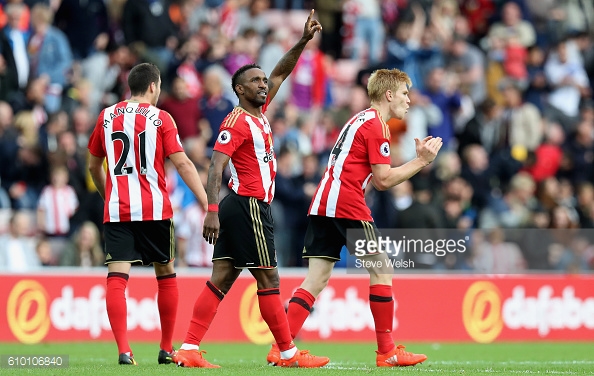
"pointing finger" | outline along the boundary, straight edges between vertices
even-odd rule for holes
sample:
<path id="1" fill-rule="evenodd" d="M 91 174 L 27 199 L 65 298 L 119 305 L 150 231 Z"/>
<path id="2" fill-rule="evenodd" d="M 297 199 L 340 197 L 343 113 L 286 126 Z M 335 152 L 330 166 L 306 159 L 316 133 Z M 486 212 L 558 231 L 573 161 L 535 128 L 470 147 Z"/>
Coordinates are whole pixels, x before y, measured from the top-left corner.
<path id="1" fill-rule="evenodd" d="M 312 9 L 308 17 L 307 21 L 309 22 L 312 18 L 314 14 L 314 9 Z"/>

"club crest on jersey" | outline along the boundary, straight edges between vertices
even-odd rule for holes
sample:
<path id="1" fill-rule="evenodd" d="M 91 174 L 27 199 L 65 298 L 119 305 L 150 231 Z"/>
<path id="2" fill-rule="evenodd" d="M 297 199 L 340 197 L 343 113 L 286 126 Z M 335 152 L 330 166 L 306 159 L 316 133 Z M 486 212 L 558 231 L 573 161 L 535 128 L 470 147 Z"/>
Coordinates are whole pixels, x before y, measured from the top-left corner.
<path id="1" fill-rule="evenodd" d="M 227 130 L 223 130 L 219 135 L 216 141 L 223 145 L 229 143 L 231 140 L 231 133 Z"/>
<path id="2" fill-rule="evenodd" d="M 380 154 L 385 157 L 391 156 L 390 155 L 390 147 L 388 142 L 384 142 L 380 147 Z"/>

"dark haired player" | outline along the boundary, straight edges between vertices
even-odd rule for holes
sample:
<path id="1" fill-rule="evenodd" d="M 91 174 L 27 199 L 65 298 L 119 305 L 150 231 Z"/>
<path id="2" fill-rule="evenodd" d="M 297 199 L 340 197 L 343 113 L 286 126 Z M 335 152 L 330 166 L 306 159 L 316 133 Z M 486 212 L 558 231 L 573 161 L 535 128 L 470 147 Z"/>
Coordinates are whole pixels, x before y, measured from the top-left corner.
<path id="1" fill-rule="evenodd" d="M 327 357 L 313 356 L 305 350 L 298 350 L 293 343 L 285 311 L 280 299 L 279 280 L 273 234 L 273 222 L 270 205 L 274 195 L 274 183 L 276 171 L 276 162 L 270 125 L 264 113 L 282 83 L 292 71 L 305 46 L 322 28 L 317 20 L 312 19 L 313 9 L 308 17 L 301 40 L 284 55 L 274 68 L 269 79 L 258 65 L 247 65 L 237 69 L 232 78 L 232 87 L 239 99 L 239 105 L 226 118 L 221 125 L 211 161 L 207 186 L 208 198 L 208 213 L 205 219 L 203 235 L 211 244 L 215 244 L 212 275 L 195 303 L 193 314 L 184 343 L 173 359 L 179 366 L 211 368 L 218 368 L 203 358 L 199 345 L 215 316 L 218 306 L 243 269 L 247 268 L 257 281 L 257 293 L 260 310 L 274 337 L 280 351 L 278 366 L 307 368 L 322 367 L 330 361 Z M 218 200 L 223 170 L 229 164 L 232 176 L 228 184 L 232 192 L 221 201 L 219 210 Z"/>
<path id="2" fill-rule="evenodd" d="M 128 83 L 131 93 L 131 98 L 104 109 L 99 116 L 88 145 L 90 153 L 89 170 L 99 193 L 105 200 L 104 210 L 106 261 L 108 267 L 106 301 L 107 312 L 119 353 L 119 364 L 136 364 L 127 337 L 127 306 L 125 292 L 132 263 L 153 264 L 158 284 L 158 295 L 157 300 L 162 332 L 158 362 L 162 364 L 172 363 L 172 337 L 176 319 L 178 300 L 178 288 L 173 264 L 175 249 L 173 213 L 166 186 L 164 161 L 168 156 L 185 182 L 203 206 L 207 205 L 206 194 L 195 167 L 182 148 L 175 123 L 170 114 L 155 107 L 161 91 L 160 73 L 156 65 L 144 63 L 136 66 L 129 72 Z M 103 166 L 107 158 L 107 174 Z"/>

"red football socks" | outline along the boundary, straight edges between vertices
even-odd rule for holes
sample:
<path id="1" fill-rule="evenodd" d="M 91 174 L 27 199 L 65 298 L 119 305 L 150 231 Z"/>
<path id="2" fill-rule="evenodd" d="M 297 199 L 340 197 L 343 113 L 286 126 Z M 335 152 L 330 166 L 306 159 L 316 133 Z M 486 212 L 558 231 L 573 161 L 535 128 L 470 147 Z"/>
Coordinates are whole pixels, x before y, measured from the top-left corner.
<path id="1" fill-rule="evenodd" d="M 392 296 L 392 286 L 388 285 L 381 285 L 378 284 L 370 286 L 370 294 L 369 298 L 371 311 L 374 319 L 375 325 L 376 337 L 378 345 L 378 351 L 382 354 L 388 353 L 394 349 L 394 344 L 392 336 L 392 330 L 394 311 L 394 302 Z"/>
<path id="2" fill-rule="evenodd" d="M 118 354 L 127 353 L 132 354 L 128 341 L 127 334 L 127 306 L 125 294 L 127 283 L 129 277 L 127 273 L 110 272 L 107 276 L 106 307 L 109 320 L 118 348 Z"/>
<path id="3" fill-rule="evenodd" d="M 218 306 L 225 295 L 215 286 L 209 280 L 206 283 L 207 288 L 204 288 L 195 303 L 193 310 L 193 314 L 188 331 L 184 340 L 184 343 L 188 344 L 199 345 L 216 314 Z"/>
<path id="4" fill-rule="evenodd" d="M 257 290 L 259 306 L 262 317 L 267 324 L 275 339 L 281 352 L 289 349 L 295 346 L 293 343 L 286 314 L 280 298 L 280 292 L 278 288 Z"/>
<path id="5" fill-rule="evenodd" d="M 289 324 L 292 338 L 295 338 L 301 329 L 305 321 L 309 315 L 315 301 L 315 297 L 305 289 L 298 288 L 293 295 L 289 302 L 287 317 Z"/>
<path id="6" fill-rule="evenodd" d="M 160 349 L 164 350 L 171 353 L 173 351 L 172 344 L 172 338 L 175 325 L 179 296 L 178 287 L 175 273 L 157 277 L 158 289 L 158 294 L 157 301 L 160 318 L 161 328 L 161 336 Z"/>

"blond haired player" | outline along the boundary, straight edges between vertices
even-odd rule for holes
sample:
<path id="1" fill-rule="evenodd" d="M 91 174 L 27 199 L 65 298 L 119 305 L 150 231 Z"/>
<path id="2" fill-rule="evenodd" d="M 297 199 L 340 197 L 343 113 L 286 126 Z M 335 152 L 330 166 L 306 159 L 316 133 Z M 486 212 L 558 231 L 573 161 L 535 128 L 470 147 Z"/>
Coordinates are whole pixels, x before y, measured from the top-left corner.
<path id="1" fill-rule="evenodd" d="M 415 139 L 417 158 L 397 167 L 390 167 L 390 133 L 386 121 L 392 118 L 403 119 L 409 107 L 409 88 L 412 82 L 406 73 L 396 69 L 380 69 L 371 74 L 367 87 L 371 107 L 353 116 L 343 127 L 329 157 L 326 170 L 314 196 L 309 211 L 310 222 L 305 235 L 303 258 L 309 258 L 308 273 L 300 288 L 296 290 L 289 303 L 288 316 L 292 337 L 296 336 L 310 312 L 316 298 L 326 286 L 331 275 L 335 262 L 340 260 L 340 250 L 345 244 L 353 253 L 354 247 L 347 243 L 347 229 L 363 229 L 368 237 L 377 237 L 378 232 L 364 197 L 365 188 L 370 182 L 379 190 L 386 190 L 410 178 L 434 160 L 442 145 L 442 139 L 429 137 L 422 140 Z M 365 263 L 370 276 L 370 306 L 374 321 L 378 347 L 376 359 L 376 365 L 382 367 L 415 365 L 428 359 L 425 355 L 407 352 L 402 345 L 395 345 L 391 334 L 392 330 L 394 303 L 392 296 L 392 282 L 393 268 L 388 265 L 386 253 L 365 257 L 374 263 Z M 269 363 L 275 364 L 279 361 L 278 350 L 273 346 L 267 357 Z"/>

